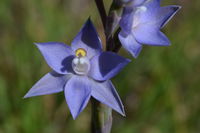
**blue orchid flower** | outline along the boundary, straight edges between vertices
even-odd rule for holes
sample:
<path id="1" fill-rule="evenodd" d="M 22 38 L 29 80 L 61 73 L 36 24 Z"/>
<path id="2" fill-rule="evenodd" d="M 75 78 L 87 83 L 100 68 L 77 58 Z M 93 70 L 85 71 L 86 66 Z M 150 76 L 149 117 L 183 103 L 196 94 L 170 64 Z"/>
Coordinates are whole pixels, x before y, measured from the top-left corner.
<path id="1" fill-rule="evenodd" d="M 121 31 L 118 36 L 121 43 L 124 48 L 132 54 L 132 56 L 136 58 L 139 54 L 142 48 L 142 44 L 144 44 L 156 46 L 166 46 L 170 45 L 170 42 L 166 36 L 160 31 L 167 23 L 176 13 L 180 8 L 180 6 L 172 5 L 170 6 L 160 7 L 160 1 L 162 0 L 132 0 L 130 4 L 125 7 L 124 8 L 122 16 L 120 22 Z"/>
<path id="2" fill-rule="evenodd" d="M 75 38 L 72 43 L 71 47 L 63 43 L 54 42 L 42 43 L 36 43 L 36 45 L 39 49 L 44 57 L 47 63 L 53 70 L 53 71 L 47 74 L 32 87 L 29 91 L 24 97 L 25 98 L 36 96 L 49 94 L 56 93 L 64 91 L 65 98 L 71 113 L 74 119 L 81 113 L 86 106 L 91 96 L 92 97 L 104 104 L 105 104 L 118 112 L 123 115 L 125 115 L 124 108 L 119 96 L 110 80 L 114 76 L 125 66 L 131 61 L 124 58 L 114 53 L 110 52 L 103 52 L 102 47 L 101 41 L 92 23 L 89 19 Z"/>

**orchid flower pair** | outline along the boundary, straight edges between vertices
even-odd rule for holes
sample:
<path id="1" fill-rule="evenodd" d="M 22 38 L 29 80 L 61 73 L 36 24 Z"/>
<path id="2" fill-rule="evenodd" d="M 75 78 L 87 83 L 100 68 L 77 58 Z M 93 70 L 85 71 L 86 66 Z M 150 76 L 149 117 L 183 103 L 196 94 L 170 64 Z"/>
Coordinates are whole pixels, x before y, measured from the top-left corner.
<path id="1" fill-rule="evenodd" d="M 122 57 L 112 52 L 104 52 L 102 48 L 102 44 L 96 31 L 95 28 L 90 19 L 89 18 L 80 31 L 71 43 L 71 47 L 63 43 L 56 42 L 40 43 L 35 43 L 44 57 L 48 65 L 52 68 L 52 72 L 47 74 L 33 86 L 25 96 L 24 98 L 61 92 L 64 91 L 65 98 L 71 113 L 74 119 L 83 111 L 91 97 L 108 106 L 124 116 L 125 114 L 124 108 L 119 96 L 115 88 L 110 80 L 113 77 L 123 69 L 131 60 Z M 169 41 L 165 35 L 160 31 L 178 10 L 180 6 L 174 6 L 160 7 L 160 0 L 132 0 L 132 2 L 124 7 L 124 10 L 120 22 L 121 31 L 119 34 L 119 39 L 126 50 L 131 53 L 133 57 L 137 57 L 142 49 L 142 44 L 157 45 L 162 45 L 164 46 L 169 45 Z"/>

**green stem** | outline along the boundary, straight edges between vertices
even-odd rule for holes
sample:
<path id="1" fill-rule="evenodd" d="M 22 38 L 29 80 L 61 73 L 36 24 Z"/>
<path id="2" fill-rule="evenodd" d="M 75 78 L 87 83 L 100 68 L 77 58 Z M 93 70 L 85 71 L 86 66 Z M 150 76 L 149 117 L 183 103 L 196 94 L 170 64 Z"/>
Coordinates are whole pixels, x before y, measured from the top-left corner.
<path id="1" fill-rule="evenodd" d="M 96 100 L 93 98 L 91 98 L 91 108 L 92 112 L 91 125 L 91 133 L 110 133 L 112 125 L 112 109 L 100 103 Z"/>
<path id="2" fill-rule="evenodd" d="M 93 98 L 91 98 L 91 112 L 92 110 L 91 114 L 92 112 L 91 123 L 91 133 L 102 133 L 102 131 L 100 119 L 100 103 L 96 100 Z"/>

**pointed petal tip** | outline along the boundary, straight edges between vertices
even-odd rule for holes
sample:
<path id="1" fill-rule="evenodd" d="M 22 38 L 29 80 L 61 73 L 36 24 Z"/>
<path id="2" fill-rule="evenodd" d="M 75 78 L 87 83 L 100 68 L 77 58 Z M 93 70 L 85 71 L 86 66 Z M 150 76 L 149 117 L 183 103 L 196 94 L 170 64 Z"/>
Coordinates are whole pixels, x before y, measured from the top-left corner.
<path id="1" fill-rule="evenodd" d="M 122 103 L 120 109 L 121 107 L 121 111 L 119 112 L 124 118 L 126 116 L 125 109 L 124 110 L 124 105 Z"/>
<path id="2" fill-rule="evenodd" d="M 169 41 L 165 43 L 164 43 L 160 45 L 161 44 L 157 45 L 159 44 L 151 45 L 152 46 L 162 46 L 167 47 L 171 45 L 171 42 Z"/>
<path id="3" fill-rule="evenodd" d="M 118 94 L 111 81 L 106 81 L 106 82 L 94 84 L 96 85 L 92 88 L 94 89 L 92 92 L 92 97 L 99 101 L 100 103 L 104 104 L 116 112 L 125 117 L 126 116 L 125 113 L 124 107 L 120 98 Z"/>
<path id="4" fill-rule="evenodd" d="M 125 112 L 124 107 L 122 108 L 124 109 L 119 112 L 117 113 L 119 113 L 124 117 L 126 117 L 126 113 Z"/>
<path id="5" fill-rule="evenodd" d="M 121 114 L 123 117 L 127 117 L 126 116 L 125 112 Z"/>
<path id="6" fill-rule="evenodd" d="M 36 42 L 32 43 L 37 46 L 38 46 L 42 45 L 42 43 Z"/>
<path id="7" fill-rule="evenodd" d="M 90 26 L 94 27 L 93 23 L 90 16 L 89 17 L 86 22 L 85 25 L 86 26 Z"/>
<path id="8" fill-rule="evenodd" d="M 171 45 L 171 44 L 170 40 L 166 37 L 162 44 L 156 44 L 151 46 L 163 46 L 167 47 Z"/>
<path id="9" fill-rule="evenodd" d="M 41 48 L 45 46 L 46 43 L 42 42 L 36 42 L 32 43 L 40 50 Z M 51 41 L 50 43 L 52 43 Z"/>
<path id="10" fill-rule="evenodd" d="M 33 42 L 35 43 L 32 44 L 36 45 L 36 47 L 40 49 L 40 47 L 44 44 L 46 43 Z"/>
<path id="11" fill-rule="evenodd" d="M 124 58 L 123 66 L 124 65 L 125 66 L 133 60 L 127 59 L 129 58 Z"/>
<path id="12" fill-rule="evenodd" d="M 139 53 L 135 53 L 130 51 L 130 53 L 133 57 L 134 58 L 136 59 L 139 55 Z"/>
<path id="13" fill-rule="evenodd" d="M 91 20 L 91 16 L 89 16 L 86 22 L 87 23 L 91 23 L 92 21 Z"/>
<path id="14" fill-rule="evenodd" d="M 75 119 L 77 118 L 79 114 L 76 114 L 71 112 L 71 113 L 73 120 L 77 120 Z"/>
<path id="15" fill-rule="evenodd" d="M 118 35 L 118 37 L 121 43 L 125 50 L 126 50 L 135 58 L 137 58 L 139 55 L 142 49 L 142 45 L 137 41 L 136 40 L 132 34 L 126 34 L 126 33 L 121 31 Z"/>
<path id="16" fill-rule="evenodd" d="M 174 14 L 173 12 L 172 16 L 176 14 L 182 7 L 182 6 L 177 5 L 173 5 L 170 7 L 174 10 Z"/>
<path id="17" fill-rule="evenodd" d="M 132 60 L 126 58 L 126 64 L 130 63 Z"/>
<path id="18" fill-rule="evenodd" d="M 162 7 L 161 8 L 166 10 L 166 15 L 164 16 L 168 16 L 167 17 L 161 25 L 160 29 L 161 27 L 161 29 L 164 28 L 164 27 L 176 14 L 182 7 L 178 5 L 171 5 Z"/>
<path id="19" fill-rule="evenodd" d="M 174 10 L 175 14 L 182 8 L 182 6 L 176 5 L 175 5 L 174 8 L 175 12 Z"/>
<path id="20" fill-rule="evenodd" d="M 33 44 L 38 45 L 40 43 L 36 42 L 33 42 Z"/>
<path id="21" fill-rule="evenodd" d="M 131 54 L 136 60 L 139 55 L 138 53 L 138 55 L 134 54 Z"/>
<path id="22" fill-rule="evenodd" d="M 29 90 L 23 97 L 23 99 L 26 99 L 32 97 L 29 93 L 31 91 Z"/>
<path id="23" fill-rule="evenodd" d="M 133 58 L 137 59 L 142 49 L 142 45 L 141 47 L 136 50 L 137 51 L 131 51 L 130 49 L 129 53 L 133 56 Z"/>
<path id="24" fill-rule="evenodd" d="M 162 43 L 164 44 L 160 46 L 166 46 L 166 47 L 171 45 L 171 44 L 170 40 L 166 37 L 165 43 Z"/>
<path id="25" fill-rule="evenodd" d="M 126 117 L 126 113 L 125 112 L 123 104 L 121 107 L 117 109 L 112 109 L 124 117 Z"/>
<path id="26" fill-rule="evenodd" d="M 171 42 L 169 40 L 169 43 L 164 46 L 171 46 Z"/>
<path id="27" fill-rule="evenodd" d="M 25 96 L 22 98 L 25 99 L 36 96 L 37 95 L 30 95 L 28 91 L 27 95 L 26 93 Z"/>
<path id="28" fill-rule="evenodd" d="M 25 99 L 37 96 L 38 95 L 30 95 L 28 91 L 27 95 L 26 93 L 24 97 L 21 98 L 24 99 Z"/>
<path id="29" fill-rule="evenodd" d="M 181 9 L 183 7 L 179 5 L 175 5 L 174 8 L 176 8 L 177 11 Z"/>
<path id="30" fill-rule="evenodd" d="M 125 60 L 123 64 L 124 67 L 132 61 L 133 60 L 131 60 L 127 58 L 125 58 Z"/>
<path id="31" fill-rule="evenodd" d="M 23 97 L 21 98 L 24 99 L 28 98 L 28 96 L 26 95 Z"/>

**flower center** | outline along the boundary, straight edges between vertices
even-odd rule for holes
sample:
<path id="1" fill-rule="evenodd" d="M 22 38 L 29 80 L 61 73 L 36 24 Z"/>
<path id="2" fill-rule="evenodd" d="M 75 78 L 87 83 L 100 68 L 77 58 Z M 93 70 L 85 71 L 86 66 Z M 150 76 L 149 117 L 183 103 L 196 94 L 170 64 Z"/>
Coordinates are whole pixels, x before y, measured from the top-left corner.
<path id="1" fill-rule="evenodd" d="M 76 57 L 73 59 L 72 63 L 72 67 L 76 74 L 81 75 L 86 75 L 88 72 L 90 68 L 90 62 L 88 58 L 86 56 L 87 54 L 85 50 L 81 48 L 77 49 L 75 53 Z"/>

